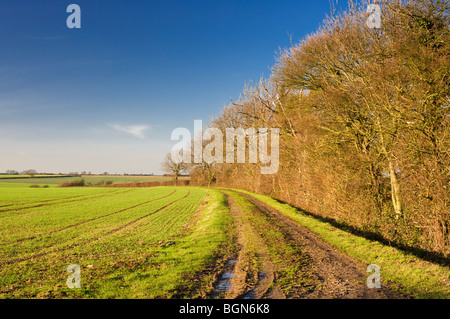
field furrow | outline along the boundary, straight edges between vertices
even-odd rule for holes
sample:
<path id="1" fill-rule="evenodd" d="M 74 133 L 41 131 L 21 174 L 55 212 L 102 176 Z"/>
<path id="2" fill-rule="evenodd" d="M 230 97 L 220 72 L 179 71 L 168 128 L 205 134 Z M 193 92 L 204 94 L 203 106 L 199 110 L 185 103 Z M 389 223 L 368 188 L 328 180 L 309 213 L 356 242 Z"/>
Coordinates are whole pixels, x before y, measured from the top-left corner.
<path id="1" fill-rule="evenodd" d="M 111 198 L 106 196 L 102 201 L 95 199 L 52 206 L 31 208 L 26 214 L 16 214 L 3 219 L 2 228 L 3 243 L 0 247 L 0 298 L 19 296 L 51 298 L 55 296 L 88 298 L 92 296 L 110 297 L 119 294 L 143 297 L 169 295 L 176 293 L 177 287 L 201 267 L 206 267 L 224 239 L 217 226 L 204 228 L 204 224 L 215 223 L 227 215 L 218 215 L 218 211 L 207 208 L 217 204 L 216 200 L 205 206 L 201 206 L 206 194 L 204 190 L 195 188 L 157 187 L 152 189 L 134 188 L 126 194 L 117 194 Z M 84 290 L 71 290 L 65 287 L 66 269 L 69 264 L 80 264 L 83 270 Z M 212 231 L 216 231 L 213 236 L 207 234 Z M 214 196 L 220 196 L 218 192 L 214 192 Z M 30 237 L 25 234 L 35 232 Z M 192 261 L 185 263 L 184 259 Z"/>
<path id="2" fill-rule="evenodd" d="M 130 206 L 121 210 L 120 214 L 110 214 L 102 218 L 98 218 L 83 227 L 71 228 L 67 228 L 59 232 L 55 232 L 51 235 L 38 237 L 28 242 L 20 242 L 8 245 L 4 248 L 0 256 L 7 263 L 14 263 L 47 255 L 53 252 L 63 251 L 78 246 L 80 242 L 90 242 L 96 238 L 105 236 L 109 233 L 114 232 L 116 228 L 121 228 L 131 221 L 139 219 L 144 215 L 151 214 L 165 206 L 173 201 L 178 199 L 182 194 L 177 195 L 172 189 L 172 197 L 165 196 L 157 201 L 153 200 L 135 205 L 135 207 Z M 145 194 L 147 199 L 149 194 Z"/>
<path id="3" fill-rule="evenodd" d="M 32 240 L 41 237 L 49 236 L 56 233 L 75 227 L 104 218 L 117 214 L 121 213 L 128 210 L 153 202 L 159 200 L 169 197 L 177 191 L 175 189 L 171 193 L 162 197 L 156 198 L 146 202 L 137 204 L 133 206 L 129 207 L 110 213 L 89 219 L 57 229 L 56 229 L 44 234 L 40 234 L 33 236 L 16 240 L 8 243 L 4 243 L 0 244 L 0 246 L 5 246 L 21 242 L 28 240 Z"/>
<path id="4" fill-rule="evenodd" d="M 74 196 L 63 198 L 47 200 L 35 202 L 31 205 L 25 206 L 18 206 L 22 204 L 10 204 L 5 206 L 9 206 L 8 207 L 12 206 L 12 208 L 4 209 L 0 209 L 0 213 L 15 211 L 13 212 L 34 208 L 51 206 L 60 204 L 64 204 L 82 201 L 86 200 L 97 199 L 118 194 L 130 192 L 130 189 L 122 189 L 117 191 L 109 191 L 105 194 L 97 195 L 91 196 L 93 195 L 88 195 Z"/>

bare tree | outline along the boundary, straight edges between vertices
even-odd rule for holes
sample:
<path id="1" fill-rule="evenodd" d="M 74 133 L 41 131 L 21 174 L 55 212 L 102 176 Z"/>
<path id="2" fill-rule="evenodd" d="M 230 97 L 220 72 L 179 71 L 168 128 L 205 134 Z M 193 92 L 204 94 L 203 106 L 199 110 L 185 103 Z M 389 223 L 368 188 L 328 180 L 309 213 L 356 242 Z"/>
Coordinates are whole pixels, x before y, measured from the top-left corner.
<path id="1" fill-rule="evenodd" d="M 331 15 L 317 32 L 281 54 L 270 81 L 263 81 L 245 88 L 240 98 L 229 105 L 212 121 L 211 126 L 221 129 L 247 127 L 280 127 L 280 171 L 271 177 L 258 174 L 257 164 L 242 164 L 216 163 L 212 166 L 196 165 L 191 175 L 194 181 L 210 185 L 209 178 L 218 186 L 241 188 L 269 195 L 329 218 L 345 221 L 355 227 L 372 231 L 390 240 L 450 255 L 449 183 L 450 179 L 450 118 L 449 114 L 450 90 L 449 54 L 450 32 L 449 1 L 429 0 L 382 1 L 382 28 L 374 29 L 367 26 L 367 6 L 371 1 L 363 0 L 359 5 L 352 3 L 346 12 Z"/>
<path id="2" fill-rule="evenodd" d="M 179 177 L 184 173 L 188 173 L 187 172 L 190 166 L 190 163 L 187 163 L 183 161 L 183 151 L 180 149 L 179 151 L 167 154 L 162 164 L 162 169 L 166 172 L 172 175 L 173 175 L 175 181 L 175 185 L 177 185 Z"/>
<path id="3" fill-rule="evenodd" d="M 194 164 L 191 173 L 191 178 L 196 181 L 197 184 L 201 185 L 205 185 L 210 188 L 212 184 L 216 182 L 216 180 L 218 172 L 217 164 L 215 162 L 211 163 L 207 163 L 203 161 L 203 162 L 198 164 Z"/>
<path id="4" fill-rule="evenodd" d="M 37 173 L 37 171 L 33 169 L 28 169 L 30 170 L 26 170 L 21 173 L 24 175 L 30 175 L 30 177 L 34 177 Z"/>

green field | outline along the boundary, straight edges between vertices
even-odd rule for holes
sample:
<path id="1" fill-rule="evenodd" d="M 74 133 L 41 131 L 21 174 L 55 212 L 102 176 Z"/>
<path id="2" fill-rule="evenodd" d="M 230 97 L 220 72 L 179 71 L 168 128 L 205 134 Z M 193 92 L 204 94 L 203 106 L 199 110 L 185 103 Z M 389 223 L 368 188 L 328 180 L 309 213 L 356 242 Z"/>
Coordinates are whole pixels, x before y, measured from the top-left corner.
<path id="1" fill-rule="evenodd" d="M 61 184 L 67 182 L 79 180 L 83 178 L 87 184 L 96 184 L 102 181 L 110 181 L 114 183 L 144 182 L 148 182 L 169 181 L 173 179 L 169 176 L 115 176 L 93 175 L 85 175 L 81 177 L 66 177 L 68 176 L 61 177 L 38 175 L 32 178 L 24 175 L 16 175 L 15 178 L 11 178 L 11 175 L 0 175 L 0 187 L 28 187 L 32 185 L 37 185 L 41 186 L 46 185 L 50 187 L 56 187 Z M 180 180 L 189 179 L 189 177 L 180 177 Z"/>
<path id="2" fill-rule="evenodd" d="M 28 175 L 10 175 L 0 174 L 0 179 L 19 179 L 28 178 L 32 178 L 32 176 Z M 57 178 L 61 176 L 55 175 L 34 175 L 33 178 Z"/>
<path id="3" fill-rule="evenodd" d="M 52 188 L 46 189 L 0 188 L 0 298 L 169 298 L 192 285 L 192 276 L 209 264 L 215 255 L 226 242 L 224 224 L 228 215 L 221 213 L 225 207 L 220 207 L 221 194 L 215 191 L 189 187 L 155 187 L 151 188 Z M 65 270 L 72 264 L 80 265 L 82 289 L 69 289 L 65 283 L 69 275 Z M 212 285 L 207 277 L 196 285 L 200 288 Z M 205 205 L 199 210 L 200 205 L 206 200 Z"/>
<path id="4" fill-rule="evenodd" d="M 347 291 L 366 289 L 366 266 L 372 263 L 383 268 L 383 284 L 389 282 L 391 291 L 401 291 L 414 298 L 450 298 L 450 274 L 448 267 L 432 263 L 392 247 L 348 233 L 307 215 L 292 207 L 265 196 L 237 190 L 193 187 L 130 187 L 106 188 L 102 187 L 38 188 L 21 187 L 21 183 L 0 183 L 0 299 L 14 298 L 235 298 L 246 296 L 252 298 L 303 298 L 314 292 L 319 298 L 345 298 Z M 344 290 L 335 292 L 334 280 L 321 282 L 316 275 L 315 260 L 322 264 L 329 263 L 327 270 L 336 267 L 331 251 L 342 257 L 342 263 L 348 255 L 360 262 L 359 275 L 343 272 L 347 279 L 343 280 Z M 69 265 L 78 265 L 81 270 L 81 289 L 70 289 L 66 283 L 69 273 L 65 271 Z M 228 291 L 220 291 L 221 274 L 228 271 L 227 265 L 230 260 L 235 260 L 233 280 Z M 297 232 L 299 226 L 312 231 L 324 242 L 316 244 L 308 244 Z M 315 251 L 321 252 L 316 256 L 329 256 L 316 259 Z M 324 243 L 332 245 L 326 249 Z"/>

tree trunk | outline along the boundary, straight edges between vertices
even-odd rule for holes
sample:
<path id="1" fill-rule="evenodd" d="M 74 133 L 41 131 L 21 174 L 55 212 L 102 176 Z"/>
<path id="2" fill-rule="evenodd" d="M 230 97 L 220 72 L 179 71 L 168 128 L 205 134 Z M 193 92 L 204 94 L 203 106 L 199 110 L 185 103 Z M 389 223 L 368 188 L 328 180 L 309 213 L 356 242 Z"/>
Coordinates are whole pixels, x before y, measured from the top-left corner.
<path id="1" fill-rule="evenodd" d="M 369 163 L 369 169 L 372 181 L 373 194 L 375 198 L 375 200 L 377 207 L 379 213 L 381 213 L 383 205 L 383 201 L 382 194 L 380 188 L 380 182 L 379 175 L 373 163 Z"/>
<path id="2" fill-rule="evenodd" d="M 208 171 L 207 179 L 207 183 L 208 183 L 207 187 L 209 188 L 211 185 L 212 179 L 210 174 L 209 173 Z"/>
<path id="3" fill-rule="evenodd" d="M 402 210 L 400 196 L 400 186 L 397 177 L 392 159 L 389 159 L 389 172 L 391 184 L 391 195 L 396 219 L 402 217 Z"/>

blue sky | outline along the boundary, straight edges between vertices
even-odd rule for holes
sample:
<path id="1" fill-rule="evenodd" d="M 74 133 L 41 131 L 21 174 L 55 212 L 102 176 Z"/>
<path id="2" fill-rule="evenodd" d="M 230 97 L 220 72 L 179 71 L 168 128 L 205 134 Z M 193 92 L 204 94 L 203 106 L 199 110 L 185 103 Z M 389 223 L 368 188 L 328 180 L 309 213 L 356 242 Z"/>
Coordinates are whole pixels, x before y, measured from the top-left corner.
<path id="1" fill-rule="evenodd" d="M 178 142 L 170 140 L 171 132 L 178 127 L 185 127 L 193 131 L 194 120 L 203 120 L 204 125 L 232 99 L 237 99 L 245 84 L 268 76 L 279 50 L 290 46 L 290 36 L 295 43 L 315 31 L 330 10 L 330 0 L 308 1 L 160 1 L 40 0 L 1 0 L 0 6 L 0 172 L 12 169 L 20 171 L 32 168 L 42 172 L 91 171 L 95 173 L 161 173 L 160 164 L 164 156 Z M 81 7 L 81 29 L 68 29 L 66 7 L 73 2 Z"/>

